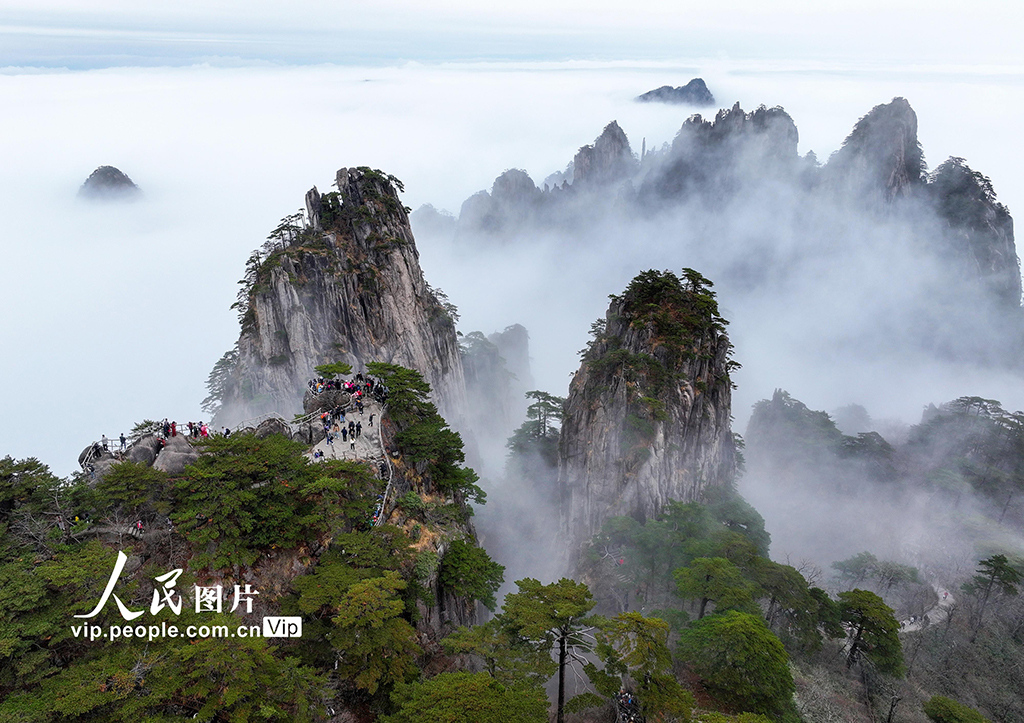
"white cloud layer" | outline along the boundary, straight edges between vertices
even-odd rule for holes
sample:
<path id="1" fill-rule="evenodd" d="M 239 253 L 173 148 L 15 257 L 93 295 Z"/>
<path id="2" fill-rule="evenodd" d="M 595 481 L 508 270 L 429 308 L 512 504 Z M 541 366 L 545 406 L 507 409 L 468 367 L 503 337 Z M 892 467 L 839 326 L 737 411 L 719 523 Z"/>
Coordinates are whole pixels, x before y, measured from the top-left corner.
<path id="1" fill-rule="evenodd" d="M 103 433 L 113 437 L 143 418 L 199 419 L 204 377 L 238 335 L 231 305 L 246 257 L 315 183 L 324 191 L 340 166 L 371 165 L 405 180 L 407 206 L 430 203 L 457 213 L 462 201 L 508 167 L 523 167 L 537 180 L 564 167 L 579 146 L 592 141 L 608 121 L 616 118 L 637 150 L 643 137 L 650 147 L 669 141 L 692 109 L 632 103 L 632 96 L 659 85 L 704 77 L 722 105 L 784 105 L 800 128 L 802 153 L 813 149 L 822 160 L 838 147 L 859 115 L 897 95 L 907 96 L 919 114 L 921 142 L 933 167 L 950 155 L 962 156 L 993 180 L 1001 200 L 1016 210 L 1024 198 L 1016 120 L 1024 109 L 1024 71 L 1013 65 L 897 65 L 694 57 L 686 62 L 644 61 L 495 62 L 361 66 L 124 68 L 0 74 L 0 219 L 0 309 L 0 380 L 0 455 L 37 456 L 64 475 L 72 470 L 79 450 Z M 591 320 L 604 313 L 607 293 L 619 292 L 638 269 L 668 263 L 661 254 L 636 259 L 636 268 L 592 266 L 571 294 L 530 281 L 550 278 L 536 271 L 574 260 L 524 251 L 506 264 L 504 278 L 482 289 L 445 250 L 422 245 L 424 271 L 461 307 L 464 329 L 490 331 L 520 321 L 532 330 L 539 387 L 562 394 Z M 849 401 L 826 373 L 813 382 L 767 339 L 737 340 L 742 370 L 736 414 L 742 428 L 749 404 L 781 385 L 816 409 Z M 937 383 L 878 391 L 893 404 L 872 414 L 909 416 L 923 404 L 962 394 L 999 394 L 1010 408 L 1024 406 L 1005 391 L 1015 384 L 965 370 L 955 389 L 945 372 Z M 96 166 L 116 165 L 146 192 L 140 202 L 99 206 L 76 201 L 76 189 Z M 867 366 L 851 386 L 871 384 L 876 372 Z"/>

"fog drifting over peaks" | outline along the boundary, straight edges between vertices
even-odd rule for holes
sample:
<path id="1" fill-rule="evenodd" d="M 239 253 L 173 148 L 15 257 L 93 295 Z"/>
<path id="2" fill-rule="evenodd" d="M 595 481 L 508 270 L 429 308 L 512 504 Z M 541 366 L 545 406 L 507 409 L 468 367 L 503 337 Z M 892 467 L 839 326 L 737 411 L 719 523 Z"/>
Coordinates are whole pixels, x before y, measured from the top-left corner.
<path id="1" fill-rule="evenodd" d="M 992 179 L 1000 199 L 1014 210 L 1024 194 L 1014 120 L 1024 101 L 1018 74 L 983 68 L 899 68 L 695 59 L 683 62 L 480 63 L 383 67 L 198 67 L 1 74 L 0 95 L 4 105 L 0 197 L 3 231 L 2 338 L 0 429 L 4 455 L 37 456 L 63 475 L 73 470 L 78 451 L 102 434 L 113 437 L 144 418 L 200 419 L 206 374 L 238 335 L 231 308 L 246 258 L 313 184 L 326 191 L 340 166 L 370 165 L 394 174 L 406 183 L 405 203 L 414 208 L 428 202 L 457 213 L 462 201 L 507 168 L 525 168 L 537 182 L 564 165 L 612 119 L 619 121 L 636 151 L 645 137 L 649 149 L 671 141 L 691 109 L 631 102 L 635 94 L 700 74 L 724 106 L 738 100 L 749 110 L 762 103 L 787 107 L 800 129 L 800 153 L 813 149 L 823 161 L 838 147 L 858 117 L 896 95 L 909 97 L 920 118 L 919 135 L 931 164 L 957 154 Z M 638 242 L 632 228 L 612 225 L 600 240 L 606 250 L 586 258 L 533 237 L 502 256 L 464 254 L 427 237 L 418 239 L 425 275 L 460 307 L 463 330 L 495 331 L 518 321 L 530 329 L 537 387 L 563 394 L 592 320 L 639 269 L 694 266 L 715 280 L 707 259 L 674 254 L 670 240 L 700 234 L 680 219 L 680 234 L 661 245 Z M 758 331 L 772 304 L 748 305 L 722 294 L 742 369 L 734 411 L 741 426 L 750 404 L 782 385 L 817 409 L 862 402 L 874 417 L 908 416 L 925 403 L 968 393 L 999 397 L 1009 409 L 1024 406 L 1012 393 L 1016 381 L 966 367 L 953 374 L 948 364 L 932 369 L 918 360 L 898 377 L 880 375 L 869 360 L 842 372 L 793 364 L 799 347 Z M 81 182 L 99 165 L 116 165 L 138 184 L 145 195 L 136 203 L 93 205 L 74 198 Z M 802 321 L 827 328 L 837 320 L 810 307 Z M 874 386 L 872 398 L 844 392 Z M 828 307 L 839 316 L 846 307 L 834 300 Z"/>

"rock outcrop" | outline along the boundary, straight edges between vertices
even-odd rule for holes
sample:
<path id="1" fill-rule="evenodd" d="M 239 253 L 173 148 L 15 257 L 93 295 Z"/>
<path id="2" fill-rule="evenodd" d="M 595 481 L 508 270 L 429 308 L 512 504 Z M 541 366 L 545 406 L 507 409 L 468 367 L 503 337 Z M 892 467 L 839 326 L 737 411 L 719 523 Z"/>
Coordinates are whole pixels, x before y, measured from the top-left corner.
<path id="1" fill-rule="evenodd" d="M 684 104 L 698 106 L 713 106 L 716 102 L 714 96 L 707 87 L 704 80 L 700 78 L 693 78 L 685 86 L 674 87 L 666 85 L 642 94 L 634 99 L 639 102 L 658 102 L 674 104 Z"/>
<path id="2" fill-rule="evenodd" d="M 513 427 L 512 410 L 514 402 L 512 388 L 513 375 L 509 370 L 497 346 L 488 340 L 481 332 L 475 331 L 465 335 L 460 342 L 468 399 L 468 427 L 475 441 L 480 442 L 482 438 L 507 437 Z"/>
<path id="3" fill-rule="evenodd" d="M 526 392 L 533 389 L 533 383 L 529 357 L 529 336 L 525 327 L 516 324 L 486 336 L 480 332 L 470 332 L 461 338 L 460 347 L 465 375 L 468 401 L 467 430 L 475 444 L 498 449 L 501 455 L 507 439 L 526 413 Z"/>
<path id="4" fill-rule="evenodd" d="M 86 447 L 79 456 L 78 463 L 93 482 L 97 482 L 105 476 L 115 464 L 124 461 L 151 467 L 172 475 L 178 475 L 184 472 L 185 467 L 198 459 L 201 453 L 193 446 L 186 435 L 178 434 L 165 439 L 159 434 L 147 434 L 134 441 L 124 454 L 115 453 L 116 443 L 111 442 L 108 449 L 103 449 L 101 445 L 95 442 Z"/>
<path id="5" fill-rule="evenodd" d="M 372 361 L 394 363 L 420 371 L 434 389 L 434 400 L 444 416 L 457 426 L 465 406 L 465 384 L 451 311 L 424 280 L 407 213 L 397 194 L 398 180 L 369 168 L 341 169 L 336 177 L 337 192 L 320 194 L 314 189 L 305 197 L 310 224 L 282 223 L 265 254 L 252 256 L 240 300 L 242 329 L 233 361 L 223 375 L 216 425 L 235 426 L 239 420 L 272 411 L 287 417 L 301 410 L 303 394 L 316 366 L 334 362 L 347 362 L 357 371 Z"/>
<path id="6" fill-rule="evenodd" d="M 421 241 L 426 239 L 428 243 L 435 240 L 446 242 L 451 240 L 456 231 L 457 223 L 457 218 L 447 211 L 435 208 L 432 204 L 425 204 L 410 214 L 410 219 L 414 233 Z"/>
<path id="7" fill-rule="evenodd" d="M 830 159 L 825 169 L 826 176 L 842 194 L 853 197 L 866 196 L 869 200 L 880 197 L 890 202 L 897 198 L 908 196 L 925 181 L 923 154 L 917 135 L 917 116 L 906 99 L 897 97 L 887 104 L 880 104 L 859 120 L 839 151 Z"/>
<path id="8" fill-rule="evenodd" d="M 611 121 L 593 144 L 581 147 L 575 156 L 573 162 L 573 186 L 577 188 L 583 187 L 590 188 L 612 184 L 631 178 L 637 169 L 637 162 L 633 155 L 627 136 L 616 121 Z"/>
<path id="9" fill-rule="evenodd" d="M 178 475 L 183 474 L 186 466 L 195 462 L 200 456 L 199 450 L 192 446 L 187 437 L 181 433 L 167 439 L 164 446 L 158 453 L 152 465 L 154 468 L 172 475 Z"/>
<path id="10" fill-rule="evenodd" d="M 981 174 L 972 170 L 962 158 L 950 158 L 939 166 L 930 176 L 928 190 L 938 213 L 947 226 L 952 251 L 962 258 L 992 295 L 1000 308 L 1011 311 L 1019 310 L 1022 290 L 1019 258 L 1016 251 L 1012 219 L 1007 208 L 998 202 L 990 180 Z"/>
<path id="11" fill-rule="evenodd" d="M 648 149 L 637 164 L 619 124 L 611 122 L 594 144 L 582 148 L 565 173 L 554 174 L 538 192 L 525 175 L 507 176 L 494 189 L 525 189 L 516 193 L 503 192 L 500 202 L 484 191 L 465 203 L 455 234 L 466 253 L 530 242 L 558 243 L 576 259 L 618 251 L 608 229 L 628 228 L 638 248 L 672 248 L 678 234 L 681 254 L 701 260 L 725 288 L 747 295 L 780 283 L 791 289 L 814 286 L 815 258 L 825 252 L 853 258 L 865 254 L 866 267 L 858 272 L 859 262 L 835 268 L 835 282 L 890 290 L 863 307 L 876 317 L 861 324 L 862 332 L 834 340 L 858 353 L 875 345 L 901 357 L 896 347 L 942 360 L 971 359 L 997 366 L 1019 368 L 1024 348 L 1024 314 L 1019 263 L 1010 214 L 997 200 L 990 180 L 953 157 L 927 175 L 917 134 L 917 116 L 906 99 L 896 98 L 873 108 L 857 122 L 840 149 L 822 166 L 813 153 L 798 154 L 799 132 L 785 109 L 761 106 L 747 113 L 738 103 L 708 119 L 695 114 L 684 122 L 671 143 Z M 878 263 L 880 256 L 892 253 L 891 262 Z M 841 277 L 866 272 L 864 280 Z"/>
<path id="12" fill-rule="evenodd" d="M 82 198 L 108 200 L 124 200 L 138 197 L 141 193 L 139 187 L 125 174 L 117 168 L 110 166 L 100 166 L 89 176 L 79 189 L 78 196 Z"/>
<path id="13" fill-rule="evenodd" d="M 570 543 L 570 556 L 613 515 L 629 515 L 641 520 L 656 516 L 668 500 L 699 501 L 706 488 L 731 483 L 736 467 L 734 442 L 730 426 L 732 350 L 709 281 L 688 268 L 681 279 L 670 272 L 647 271 L 636 277 L 621 296 L 612 297 L 603 329 L 597 331 L 570 386 L 559 443 L 559 476 L 562 528 Z"/>
<path id="14" fill-rule="evenodd" d="M 530 358 L 529 339 L 529 334 L 526 328 L 520 324 L 514 324 L 507 327 L 502 332 L 495 332 L 487 336 L 488 341 L 496 346 L 509 371 L 515 375 L 517 384 L 513 385 L 524 393 L 534 388 Z"/>
<path id="15" fill-rule="evenodd" d="M 495 179 L 490 193 L 482 191 L 472 196 L 464 202 L 461 208 L 459 226 L 462 231 L 481 232 L 490 233 L 513 230 L 520 227 L 534 219 L 542 194 L 528 174 L 523 170 L 509 169 Z"/>
<path id="16" fill-rule="evenodd" d="M 697 195 L 718 201 L 732 196 L 742 187 L 754 184 L 763 184 L 765 178 L 788 179 L 795 168 L 799 135 L 793 119 L 781 108 L 760 107 L 747 114 L 737 102 L 731 109 L 720 109 L 713 120 L 707 120 L 697 113 L 685 121 L 665 156 L 650 159 L 655 166 L 645 179 L 640 192 L 641 198 L 647 205 L 662 204 L 668 199 L 678 200 Z"/>

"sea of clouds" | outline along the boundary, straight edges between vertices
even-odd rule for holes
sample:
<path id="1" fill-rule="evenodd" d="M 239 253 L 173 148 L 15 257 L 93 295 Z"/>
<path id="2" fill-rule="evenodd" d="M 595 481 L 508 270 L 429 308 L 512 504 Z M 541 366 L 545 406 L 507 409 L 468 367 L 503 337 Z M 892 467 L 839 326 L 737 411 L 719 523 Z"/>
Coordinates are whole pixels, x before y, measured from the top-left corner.
<path id="1" fill-rule="evenodd" d="M 702 76 L 723 106 L 783 105 L 798 123 L 801 154 L 813 149 L 822 161 L 837 149 L 857 118 L 877 104 L 905 95 L 919 114 L 919 139 L 932 166 L 955 154 L 989 177 L 1012 212 L 1024 196 L 1023 166 L 1015 121 L 1024 105 L 1024 73 L 1012 66 L 904 66 L 696 58 L 677 62 L 495 62 L 370 66 L 206 66 L 32 71 L 12 67 L 0 73 L 0 220 L 0 331 L 4 352 L 0 357 L 0 454 L 39 457 L 61 475 L 73 471 L 80 449 L 103 434 L 113 438 L 144 418 L 200 420 L 206 374 L 238 335 L 232 304 L 246 257 L 285 215 L 298 209 L 309 186 L 327 191 L 338 167 L 364 165 L 381 168 L 406 182 L 405 204 L 415 209 L 425 202 L 457 214 L 462 201 L 507 168 L 524 168 L 537 181 L 564 167 L 580 146 L 591 141 L 614 118 L 628 134 L 634 150 L 668 143 L 693 108 L 633 103 L 642 91 Z M 530 246 L 505 258 L 502 279 L 475 276 L 449 245 L 419 244 L 427 280 L 445 290 L 462 313 L 461 329 L 489 332 L 520 321 L 531 330 L 537 387 L 563 394 L 592 320 L 639 269 L 673 260 L 652 250 L 650 265 L 638 252 L 635 267 L 587 262 L 587 280 L 567 295 L 557 289 L 558 270 L 574 263 L 571 256 Z M 875 417 L 897 416 L 914 423 L 922 405 L 969 393 L 999 398 L 1011 409 L 1024 407 L 1018 380 L 967 366 L 954 375 L 912 369 L 876 392 L 875 399 L 852 398 L 826 369 L 811 374 L 783 342 L 742 334 L 743 323 L 734 319 L 733 340 L 742 363 L 734 413 L 742 430 L 750 404 L 783 386 L 814 409 L 861 401 Z M 142 187 L 145 196 L 133 203 L 90 204 L 76 199 L 77 189 L 94 167 L 116 165 Z M 880 376 L 868 363 L 848 387 L 863 389 Z"/>

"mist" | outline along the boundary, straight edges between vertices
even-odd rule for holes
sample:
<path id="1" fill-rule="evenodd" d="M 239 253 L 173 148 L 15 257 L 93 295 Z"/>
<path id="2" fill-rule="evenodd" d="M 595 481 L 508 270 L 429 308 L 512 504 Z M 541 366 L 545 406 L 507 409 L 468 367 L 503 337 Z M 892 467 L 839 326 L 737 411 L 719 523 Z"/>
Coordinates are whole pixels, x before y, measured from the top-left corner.
<path id="1" fill-rule="evenodd" d="M 640 212 L 623 201 L 621 189 L 611 188 L 553 201 L 543 211 L 511 199 L 497 228 L 473 228 L 426 208 L 413 216 L 428 272 L 437 264 L 436 279 L 465 311 L 462 328 L 489 330 L 519 321 L 531 330 L 537 383 L 548 392 L 564 394 L 591 321 L 604 315 L 607 294 L 620 292 L 643 269 L 694 267 L 714 280 L 742 370 L 735 375 L 734 429 L 743 432 L 751 404 L 783 387 L 818 408 L 833 409 L 854 402 L 868 406 L 893 444 L 927 406 L 970 394 L 1001 400 L 1008 410 L 1020 409 L 1024 400 L 1015 342 L 999 347 L 1020 334 L 1019 321 L 987 313 L 988 301 L 959 283 L 965 267 L 940 253 L 949 230 L 927 203 L 911 204 L 891 213 L 866 208 L 855 199 L 808 190 L 796 179 L 778 180 L 740 153 L 737 170 L 741 189 L 725 198 L 702 197 L 700 191 L 681 201 L 669 200 Z M 934 570 L 955 560 L 959 570 L 975 554 L 994 549 L 1021 550 L 1019 533 L 975 530 L 993 517 L 990 503 L 969 494 L 953 507 L 932 492 L 900 486 L 885 488 L 861 479 L 857 494 L 839 494 L 829 488 L 828 473 L 770 476 L 754 465 L 739 487 L 767 518 L 778 560 L 807 560 L 820 567 L 864 549 Z M 537 524 L 554 526 L 548 499 L 530 490 L 527 479 L 503 476 L 500 457 L 492 456 L 481 463 L 496 493 L 516 500 L 516 515 L 484 513 L 482 531 L 498 533 L 497 547 L 514 578 L 538 569 L 555 542 L 537 534 Z M 658 158 L 641 167 L 634 186 L 657 172 Z M 835 141 L 837 146 L 870 105 L 853 115 Z M 933 166 L 944 160 L 922 141 Z M 636 152 L 637 135 L 624 125 Z M 918 109 L 919 129 L 930 120 Z M 518 534 L 509 519 L 523 521 Z"/>
<path id="2" fill-rule="evenodd" d="M 463 201 L 508 168 L 524 168 L 539 184 L 615 118 L 636 150 L 669 144 L 692 108 L 633 103 L 632 97 L 656 86 L 702 76 L 723 106 L 783 105 L 799 127 L 801 155 L 812 149 L 823 162 L 838 148 L 859 116 L 897 95 L 908 97 L 918 114 L 920 139 L 931 166 L 955 154 L 986 175 L 1012 211 L 1024 194 L 1014 120 L 1024 105 L 1019 72 L 1008 68 L 889 66 L 695 58 L 678 62 L 408 63 L 387 67 L 194 67 L 31 72 L 10 68 L 1 75 L 3 168 L 0 177 L 3 254 L 0 434 L 6 455 L 40 458 L 61 475 L 74 471 L 79 451 L 102 434 L 115 437 L 143 419 L 200 420 L 206 374 L 239 334 L 232 304 L 247 256 L 315 183 L 323 192 L 340 166 L 377 166 L 405 181 L 407 206 L 433 205 L 457 215 Z M 564 396 L 592 321 L 604 314 L 608 299 L 642 269 L 694 267 L 714 281 L 742 369 L 735 375 L 734 429 L 743 431 L 751 405 L 781 386 L 813 408 L 828 409 L 858 401 L 876 417 L 916 423 L 923 406 L 970 393 L 1001 400 L 1007 409 L 1024 408 L 1024 391 L 1017 374 L 904 348 L 888 354 L 873 326 L 901 297 L 918 298 L 943 277 L 897 240 L 904 230 L 884 220 L 852 224 L 824 255 L 806 254 L 808 239 L 762 228 L 779 217 L 777 204 L 765 196 L 720 214 L 685 204 L 649 220 L 606 215 L 601 229 L 539 230 L 498 247 L 465 247 L 444 234 L 415 227 L 425 276 L 460 308 L 462 331 L 494 332 L 519 322 L 530 330 L 534 387 Z M 97 165 L 116 165 L 142 187 L 143 197 L 134 203 L 86 204 L 75 197 L 78 187 Z M 799 251 L 801 263 L 756 289 L 742 283 L 752 244 Z M 532 548 L 509 546 L 499 556 L 522 561 L 505 577 L 558 575 L 540 568 L 550 540 L 536 536 Z M 764 504 L 779 555 L 800 555 L 815 539 L 787 538 L 785 524 L 795 509 Z M 502 498 L 503 439 L 480 444 L 494 515 Z M 524 498 L 516 514 L 532 514 L 550 527 L 557 518 L 543 500 Z M 758 507 L 763 503 L 753 487 L 741 487 Z M 485 542 L 489 531 L 483 510 L 478 518 Z"/>

